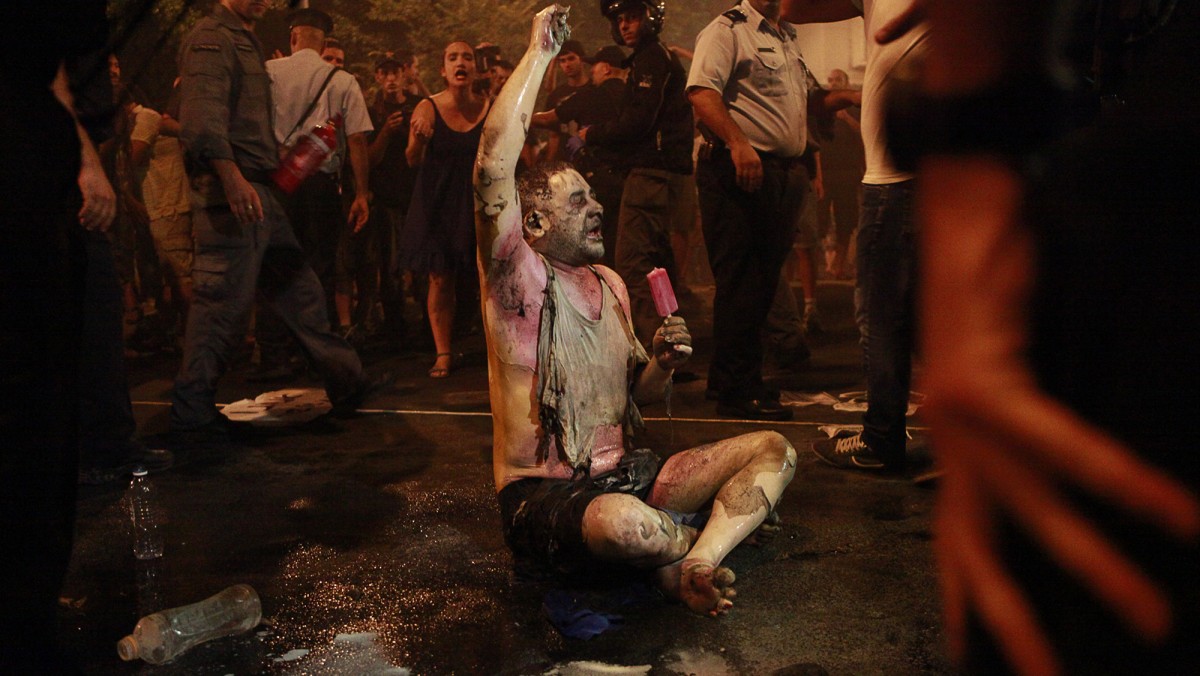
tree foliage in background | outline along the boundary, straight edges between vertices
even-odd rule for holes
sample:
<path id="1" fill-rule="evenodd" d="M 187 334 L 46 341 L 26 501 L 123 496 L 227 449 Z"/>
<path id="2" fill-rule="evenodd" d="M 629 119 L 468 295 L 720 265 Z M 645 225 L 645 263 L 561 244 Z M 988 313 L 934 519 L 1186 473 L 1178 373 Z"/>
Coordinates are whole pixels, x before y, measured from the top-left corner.
<path id="1" fill-rule="evenodd" d="M 347 69 L 358 76 L 366 89 L 373 88 L 373 62 L 385 51 L 407 49 L 418 56 L 423 81 L 434 93 L 444 87 L 439 72 L 443 47 L 453 40 L 464 40 L 473 45 L 488 41 L 499 46 L 505 59 L 517 63 L 527 46 L 532 16 L 550 2 L 546 0 L 309 0 L 308 6 L 328 12 L 335 20 L 335 33 L 347 50 Z M 176 59 L 180 40 L 198 19 L 208 13 L 217 0 L 107 0 L 116 53 L 122 57 L 124 76 L 148 93 L 151 106 L 162 105 L 176 75 Z M 667 0 L 667 20 L 662 38 L 665 43 L 692 48 L 696 33 L 720 12 L 735 4 L 734 0 Z M 563 2 L 573 5 L 570 20 L 573 34 L 590 53 L 612 42 L 608 23 L 600 15 L 595 0 Z M 255 29 L 269 54 L 277 50 L 287 54 L 287 19 L 289 3 L 285 0 L 273 0 L 273 7 Z"/>

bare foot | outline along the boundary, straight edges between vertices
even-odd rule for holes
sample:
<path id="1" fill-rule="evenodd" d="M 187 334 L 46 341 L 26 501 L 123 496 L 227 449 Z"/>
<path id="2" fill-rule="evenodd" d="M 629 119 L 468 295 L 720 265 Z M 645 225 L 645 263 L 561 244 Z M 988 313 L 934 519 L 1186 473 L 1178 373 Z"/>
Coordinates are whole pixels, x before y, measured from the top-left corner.
<path id="1" fill-rule="evenodd" d="M 736 592 L 733 586 L 735 575 L 729 568 L 716 566 L 712 563 L 697 559 L 685 559 L 658 569 L 660 586 L 666 594 L 681 601 L 694 612 L 715 617 L 731 610 Z"/>
<path id="2" fill-rule="evenodd" d="M 772 510 L 756 530 L 749 535 L 742 543 L 756 547 L 762 547 L 772 542 L 782 529 L 781 526 L 781 520 L 776 511 Z"/>

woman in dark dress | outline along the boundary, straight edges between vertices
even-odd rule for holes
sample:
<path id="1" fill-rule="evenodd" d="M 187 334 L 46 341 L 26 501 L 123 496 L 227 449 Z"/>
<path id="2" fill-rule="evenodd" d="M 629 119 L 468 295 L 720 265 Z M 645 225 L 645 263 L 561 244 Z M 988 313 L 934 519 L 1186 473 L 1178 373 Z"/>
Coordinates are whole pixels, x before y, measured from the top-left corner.
<path id="1" fill-rule="evenodd" d="M 473 90 L 476 71 L 474 50 L 466 42 L 452 42 L 444 49 L 442 73 L 447 89 L 420 103 L 413 113 L 407 155 L 410 166 L 420 167 L 405 224 L 400 236 L 398 256 L 400 269 L 429 274 L 428 313 L 437 353 L 436 361 L 429 373 L 430 377 L 441 378 L 449 375 L 452 363 L 451 337 L 456 301 L 455 286 L 456 272 L 461 266 L 473 264 L 475 246 L 472 174 L 483 122 L 489 109 L 487 99 Z"/>

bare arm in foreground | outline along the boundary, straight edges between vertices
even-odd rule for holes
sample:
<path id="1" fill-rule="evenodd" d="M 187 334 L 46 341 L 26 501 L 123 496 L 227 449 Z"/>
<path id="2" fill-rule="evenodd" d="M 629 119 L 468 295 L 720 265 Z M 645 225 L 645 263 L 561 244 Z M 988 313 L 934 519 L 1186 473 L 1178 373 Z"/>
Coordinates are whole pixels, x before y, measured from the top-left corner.
<path id="1" fill-rule="evenodd" d="M 1063 489 L 1078 489 L 1141 518 L 1168 536 L 1194 540 L 1200 531 L 1200 505 L 1180 484 L 1140 460 L 1136 453 L 1040 390 L 1025 355 L 1030 333 L 1026 307 L 1031 291 L 1035 241 L 1018 213 L 1025 186 L 1022 177 L 1007 163 L 991 156 L 931 156 L 921 164 L 918 206 L 924 242 L 923 354 L 931 355 L 927 368 L 928 411 L 939 461 L 945 472 L 937 509 L 935 547 L 944 593 L 944 607 L 952 655 L 964 656 L 966 619 L 972 611 L 996 639 L 1012 666 L 1020 673 L 1057 673 L 1062 669 L 1028 599 L 1004 565 L 994 536 L 1001 515 L 1013 519 L 1049 556 L 1149 642 L 1163 638 L 1170 629 L 1171 608 L 1163 592 L 1120 551 L 1086 515 L 1076 511 Z M 924 85 L 930 93 L 946 95 L 975 91 L 1007 77 L 1027 77 L 1054 64 L 1046 48 L 1053 13 L 1031 0 L 979 3 L 932 0 L 923 4 L 935 29 Z"/>

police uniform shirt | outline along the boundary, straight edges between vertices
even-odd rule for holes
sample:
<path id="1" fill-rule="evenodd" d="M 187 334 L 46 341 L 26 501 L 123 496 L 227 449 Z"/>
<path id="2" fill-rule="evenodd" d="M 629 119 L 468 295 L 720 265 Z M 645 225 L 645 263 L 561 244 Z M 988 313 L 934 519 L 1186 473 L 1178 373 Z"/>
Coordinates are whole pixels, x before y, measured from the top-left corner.
<path id="1" fill-rule="evenodd" d="M 807 126 L 808 76 L 796 39 L 795 28 L 780 20 L 777 30 L 745 0 L 734 9 L 716 18 L 699 33 L 686 88 L 705 87 L 719 92 L 732 118 L 756 149 L 786 158 L 802 155 L 807 143 Z"/>
<path id="2" fill-rule="evenodd" d="M 315 126 L 323 123 L 340 113 L 344 119 L 338 133 L 338 148 L 323 163 L 321 171 L 330 174 L 338 174 L 346 154 L 346 136 L 373 131 L 373 127 L 360 87 L 356 79 L 346 71 L 340 71 L 333 76 L 307 118 L 297 128 L 297 121 L 314 100 L 333 67 L 313 49 L 302 49 L 290 56 L 268 61 L 266 67 L 270 77 L 274 104 L 274 132 L 276 141 L 282 146 L 292 146 Z"/>
<path id="3" fill-rule="evenodd" d="M 191 159 L 205 165 L 212 159 L 232 160 L 243 170 L 271 170 L 277 166 L 278 157 L 272 124 L 270 82 L 264 65 L 261 44 L 234 13 L 222 5 L 217 5 L 209 16 L 202 18 L 184 40 L 180 52 L 180 111 L 181 139 Z"/>

